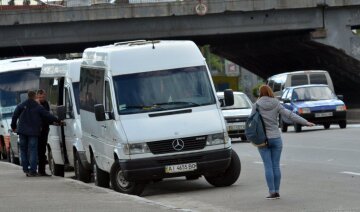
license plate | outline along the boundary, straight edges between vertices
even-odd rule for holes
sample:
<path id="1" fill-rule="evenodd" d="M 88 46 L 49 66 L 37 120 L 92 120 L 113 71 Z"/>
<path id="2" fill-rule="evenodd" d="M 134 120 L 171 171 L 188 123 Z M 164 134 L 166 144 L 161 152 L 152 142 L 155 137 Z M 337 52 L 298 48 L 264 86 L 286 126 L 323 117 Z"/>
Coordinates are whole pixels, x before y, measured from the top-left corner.
<path id="1" fill-rule="evenodd" d="M 165 166 L 165 173 L 175 173 L 184 172 L 193 171 L 197 169 L 197 164 L 195 163 L 189 163 L 187 164 L 183 164 L 173 165 Z"/>
<path id="2" fill-rule="evenodd" d="M 229 125 L 228 127 L 228 131 L 239 130 L 244 130 L 245 128 L 245 123 L 240 123 L 242 124 L 233 125 Z"/>
<path id="3" fill-rule="evenodd" d="M 315 117 L 319 118 L 320 117 L 328 117 L 333 116 L 333 113 L 331 112 L 327 112 L 325 113 L 315 113 Z"/>

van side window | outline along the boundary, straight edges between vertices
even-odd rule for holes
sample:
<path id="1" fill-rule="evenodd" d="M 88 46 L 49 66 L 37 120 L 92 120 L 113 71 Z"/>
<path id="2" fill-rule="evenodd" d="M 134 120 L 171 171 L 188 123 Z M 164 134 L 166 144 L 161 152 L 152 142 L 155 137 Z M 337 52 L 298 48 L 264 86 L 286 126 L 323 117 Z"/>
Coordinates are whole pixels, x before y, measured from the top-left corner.
<path id="1" fill-rule="evenodd" d="M 108 81 L 105 81 L 105 111 L 107 112 L 111 112 L 113 111 L 113 107 L 111 97 L 110 86 Z"/>
<path id="2" fill-rule="evenodd" d="M 328 84 L 327 81 L 325 74 L 312 74 L 308 75 L 310 76 L 310 84 L 323 84 L 327 85 Z"/>
<path id="3" fill-rule="evenodd" d="M 96 68 L 97 69 L 89 68 L 81 68 L 80 79 L 80 108 L 87 111 L 92 112 L 94 112 L 94 105 L 97 104 L 102 104 L 103 96 L 104 74 L 104 69 Z"/>
<path id="4" fill-rule="evenodd" d="M 49 102 L 50 110 L 51 112 L 55 114 L 56 108 L 58 105 L 62 105 L 63 100 L 61 99 L 63 98 L 62 93 L 64 78 L 40 78 L 40 88 L 45 90 L 47 94 L 47 101 Z"/>
<path id="5" fill-rule="evenodd" d="M 274 80 L 269 80 L 268 85 L 270 88 L 274 89 Z"/>
<path id="6" fill-rule="evenodd" d="M 80 114 L 80 105 L 79 90 L 79 82 L 76 82 L 72 83 L 73 90 L 75 102 L 77 111 L 77 114 Z"/>
<path id="7" fill-rule="evenodd" d="M 279 83 L 275 81 L 274 80 L 273 90 L 274 92 L 281 91 L 281 83 Z"/>
<path id="8" fill-rule="evenodd" d="M 65 98 L 65 102 L 66 114 L 66 118 L 73 118 L 73 107 L 72 100 L 70 95 L 69 90 L 68 88 L 65 88 L 65 94 L 64 92 Z"/>
<path id="9" fill-rule="evenodd" d="M 291 86 L 304 85 L 308 84 L 308 80 L 307 75 L 292 75 L 291 78 Z"/>

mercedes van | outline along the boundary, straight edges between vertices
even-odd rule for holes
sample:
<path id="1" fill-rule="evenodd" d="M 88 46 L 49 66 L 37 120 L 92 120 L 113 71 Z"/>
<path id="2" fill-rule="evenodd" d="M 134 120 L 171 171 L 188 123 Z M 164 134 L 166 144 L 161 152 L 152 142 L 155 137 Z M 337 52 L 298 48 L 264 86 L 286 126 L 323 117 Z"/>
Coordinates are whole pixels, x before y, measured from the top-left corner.
<path id="1" fill-rule="evenodd" d="M 335 93 L 333 83 L 331 78 L 328 72 L 323 70 L 306 70 L 304 71 L 300 71 L 290 72 L 278 74 L 268 78 L 267 81 L 267 85 L 269 85 L 272 89 L 273 90 L 276 97 L 281 97 L 284 89 L 288 87 L 295 86 L 311 84 L 323 84 L 328 85 L 331 90 Z"/>
<path id="2" fill-rule="evenodd" d="M 209 71 L 204 58 L 197 46 L 191 41 L 147 41 L 142 40 L 117 43 L 113 45 L 86 49 L 83 54 L 80 77 L 80 108 L 83 136 L 82 140 L 88 162 L 92 164 L 92 168 L 95 184 L 104 187 L 109 187 L 110 181 L 113 189 L 119 192 L 130 194 L 140 195 L 148 182 L 154 182 L 166 178 L 183 176 L 189 179 L 194 179 L 204 176 L 209 183 L 215 186 L 229 186 L 236 182 L 240 174 L 241 164 L 236 152 L 232 150 L 230 138 L 227 133 L 224 120 Z M 225 105 L 232 105 L 234 101 L 232 91 L 226 90 L 225 95 Z"/>
<path id="3" fill-rule="evenodd" d="M 0 62 L 1 66 L 0 67 L 0 148 L 1 154 L 4 159 L 7 158 L 10 162 L 18 164 L 19 162 L 19 146 L 17 134 L 13 133 L 10 126 L 13 112 L 19 103 L 27 99 L 27 91 L 38 89 L 40 71 L 43 64 L 48 60 L 44 57 L 25 57 L 21 58 L 17 58 L 2 60 Z"/>
<path id="4" fill-rule="evenodd" d="M 75 177 L 79 180 L 86 182 L 90 182 L 90 174 L 89 170 L 90 166 L 87 162 L 84 149 L 81 142 L 82 136 L 82 131 L 80 119 L 79 102 L 79 85 L 80 69 L 81 59 L 75 60 L 54 61 L 44 64 L 41 70 L 40 77 L 40 88 L 45 90 L 47 94 L 47 97 L 52 113 L 56 114 L 64 120 L 66 126 L 56 126 L 50 125 L 47 148 L 49 165 L 52 174 L 56 176 L 64 176 L 64 166 L 74 167 L 75 173 Z M 58 106 L 64 106 L 64 114 L 58 114 Z"/>

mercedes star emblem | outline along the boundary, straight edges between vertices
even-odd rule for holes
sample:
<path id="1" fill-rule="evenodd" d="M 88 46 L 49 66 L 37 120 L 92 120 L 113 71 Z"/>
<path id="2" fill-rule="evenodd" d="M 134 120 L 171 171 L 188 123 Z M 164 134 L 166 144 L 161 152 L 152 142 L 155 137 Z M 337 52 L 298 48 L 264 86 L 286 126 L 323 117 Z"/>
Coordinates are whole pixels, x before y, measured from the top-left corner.
<path id="1" fill-rule="evenodd" d="M 174 139 L 172 143 L 172 145 L 174 149 L 174 150 L 179 151 L 181 151 L 184 147 L 184 141 L 180 139 Z"/>

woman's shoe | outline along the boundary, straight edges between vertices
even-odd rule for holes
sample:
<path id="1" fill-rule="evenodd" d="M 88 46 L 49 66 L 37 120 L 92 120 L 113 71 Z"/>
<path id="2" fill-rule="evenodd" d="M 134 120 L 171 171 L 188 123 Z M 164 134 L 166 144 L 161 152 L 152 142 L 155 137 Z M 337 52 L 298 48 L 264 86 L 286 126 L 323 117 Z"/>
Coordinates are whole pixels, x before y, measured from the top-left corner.
<path id="1" fill-rule="evenodd" d="M 271 193 L 270 195 L 266 197 L 266 199 L 271 200 L 277 199 L 277 197 L 276 193 Z"/>

